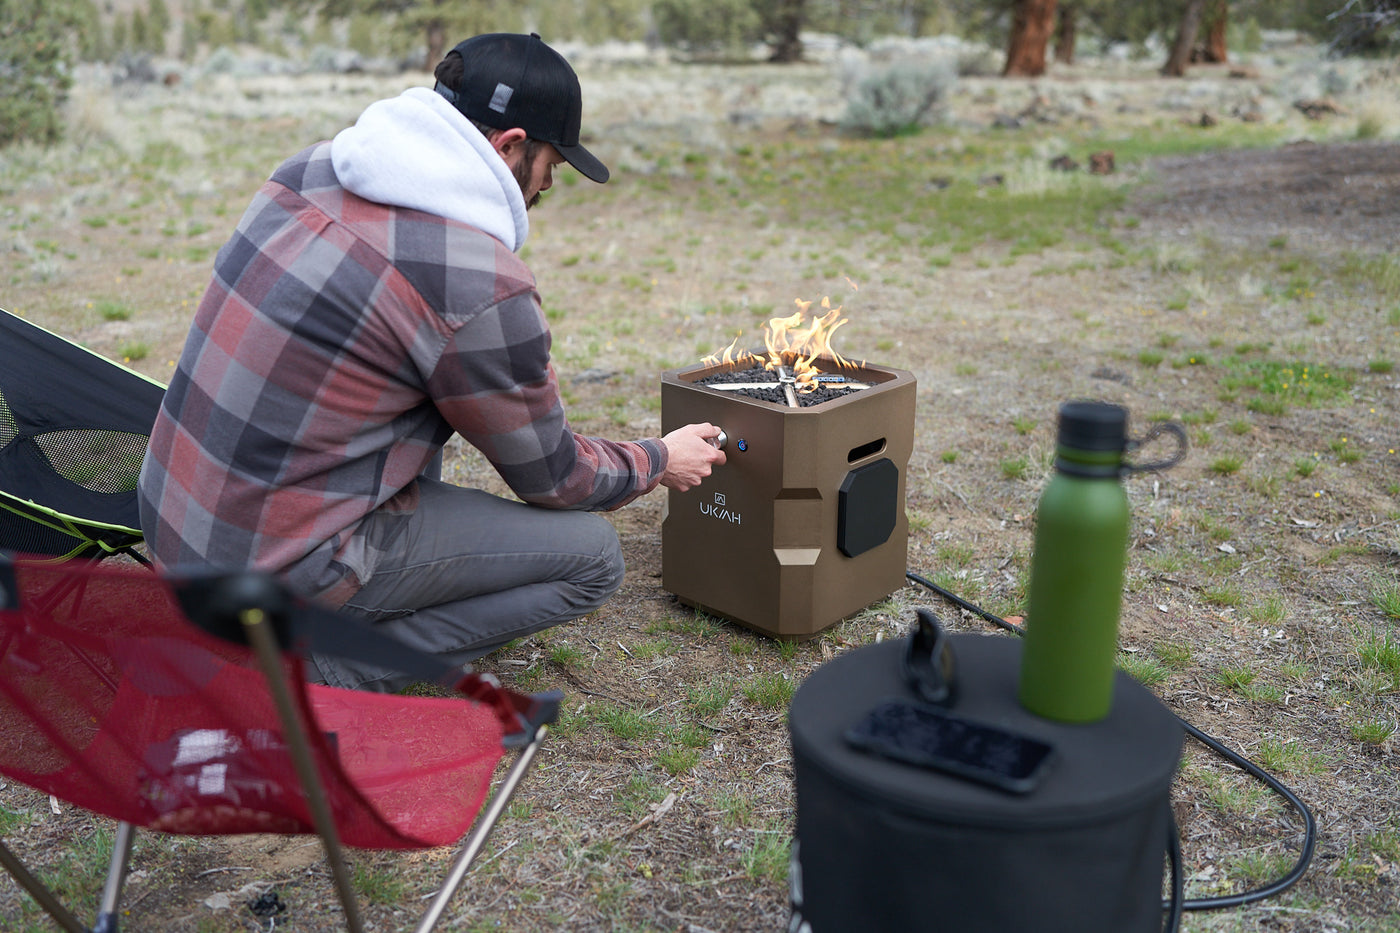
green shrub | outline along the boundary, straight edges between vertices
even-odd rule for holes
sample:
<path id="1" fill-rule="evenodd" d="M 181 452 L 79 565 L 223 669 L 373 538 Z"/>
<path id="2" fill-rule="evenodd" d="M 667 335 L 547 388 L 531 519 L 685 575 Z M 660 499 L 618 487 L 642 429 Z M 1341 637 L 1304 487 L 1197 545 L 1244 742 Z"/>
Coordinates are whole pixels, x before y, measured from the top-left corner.
<path id="1" fill-rule="evenodd" d="M 955 63 L 943 58 L 925 59 L 908 56 L 885 64 L 857 66 L 846 74 L 846 111 L 842 119 L 842 127 L 850 132 L 868 136 L 890 137 L 915 131 L 950 93 L 957 79 Z"/>

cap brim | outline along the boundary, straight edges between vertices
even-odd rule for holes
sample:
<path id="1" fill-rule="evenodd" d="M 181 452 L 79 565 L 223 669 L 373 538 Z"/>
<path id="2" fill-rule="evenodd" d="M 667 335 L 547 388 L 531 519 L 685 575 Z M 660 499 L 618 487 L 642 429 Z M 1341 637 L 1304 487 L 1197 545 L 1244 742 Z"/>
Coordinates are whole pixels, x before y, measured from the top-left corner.
<path id="1" fill-rule="evenodd" d="M 554 144 L 555 148 L 566 161 L 582 174 L 597 183 L 606 183 L 610 177 L 609 169 L 589 151 L 581 145 L 565 146 Z"/>

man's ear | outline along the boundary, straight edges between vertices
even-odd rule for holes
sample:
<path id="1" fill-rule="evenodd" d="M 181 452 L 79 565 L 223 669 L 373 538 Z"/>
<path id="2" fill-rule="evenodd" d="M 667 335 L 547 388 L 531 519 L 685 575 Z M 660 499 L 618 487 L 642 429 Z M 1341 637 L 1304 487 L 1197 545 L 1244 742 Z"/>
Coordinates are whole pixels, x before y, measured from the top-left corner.
<path id="1" fill-rule="evenodd" d="M 523 156 L 527 134 L 522 128 L 513 128 L 503 130 L 493 136 L 491 142 L 497 152 L 507 164 L 514 168 L 517 160 Z"/>

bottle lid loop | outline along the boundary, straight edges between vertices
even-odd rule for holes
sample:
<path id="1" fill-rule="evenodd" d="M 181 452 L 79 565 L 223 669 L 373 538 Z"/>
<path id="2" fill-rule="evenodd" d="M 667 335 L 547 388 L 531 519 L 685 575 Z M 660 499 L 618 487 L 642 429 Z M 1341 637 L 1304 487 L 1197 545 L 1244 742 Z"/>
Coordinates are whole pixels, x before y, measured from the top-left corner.
<path id="1" fill-rule="evenodd" d="M 1127 440 L 1125 452 L 1130 453 L 1137 451 L 1162 435 L 1171 434 L 1177 442 L 1175 451 L 1165 459 L 1143 463 L 1123 463 L 1122 474 L 1163 471 L 1176 465 L 1183 460 L 1189 448 L 1189 443 L 1185 428 L 1174 422 L 1157 422 L 1140 438 Z"/>

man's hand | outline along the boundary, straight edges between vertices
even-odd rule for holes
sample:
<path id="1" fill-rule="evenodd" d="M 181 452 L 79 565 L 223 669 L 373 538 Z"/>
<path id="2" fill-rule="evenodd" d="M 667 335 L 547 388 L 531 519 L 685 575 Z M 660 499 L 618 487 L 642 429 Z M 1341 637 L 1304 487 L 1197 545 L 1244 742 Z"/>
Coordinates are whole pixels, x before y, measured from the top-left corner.
<path id="1" fill-rule="evenodd" d="M 712 440 L 719 435 L 721 429 L 709 423 L 687 425 L 673 431 L 661 439 L 668 451 L 668 463 L 660 483 L 671 489 L 684 492 L 697 485 L 710 474 L 713 466 L 722 465 L 726 460 L 725 452 L 713 446 Z"/>

